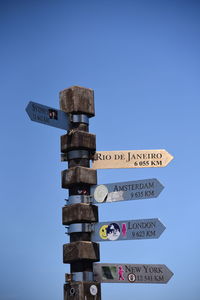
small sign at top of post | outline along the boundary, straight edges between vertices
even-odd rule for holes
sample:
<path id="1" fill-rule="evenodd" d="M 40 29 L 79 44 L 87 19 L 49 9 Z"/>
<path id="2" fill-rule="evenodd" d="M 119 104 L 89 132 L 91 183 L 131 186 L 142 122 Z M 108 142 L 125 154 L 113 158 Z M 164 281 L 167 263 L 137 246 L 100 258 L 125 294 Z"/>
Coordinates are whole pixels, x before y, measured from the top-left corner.
<path id="1" fill-rule="evenodd" d="M 164 167 L 169 164 L 169 163 L 173 158 L 173 156 L 163 149 L 158 150 L 140 150 L 118 151 L 101 151 L 96 152 L 93 159 L 92 168 L 97 169 L 103 169 L 124 168 L 136 168 L 159 167 Z"/>
<path id="2" fill-rule="evenodd" d="M 37 122 L 62 129 L 67 130 L 69 129 L 69 118 L 67 114 L 63 111 L 53 108 L 37 103 L 30 101 L 26 108 L 26 111 L 31 120 Z"/>

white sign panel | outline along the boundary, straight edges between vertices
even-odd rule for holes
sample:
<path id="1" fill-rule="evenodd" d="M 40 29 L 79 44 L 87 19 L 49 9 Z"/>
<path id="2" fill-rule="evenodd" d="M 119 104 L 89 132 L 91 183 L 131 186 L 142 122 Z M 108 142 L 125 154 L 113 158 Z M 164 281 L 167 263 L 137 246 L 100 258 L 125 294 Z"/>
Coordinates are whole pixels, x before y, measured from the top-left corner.
<path id="1" fill-rule="evenodd" d="M 95 223 L 93 227 L 93 231 L 91 236 L 91 240 L 95 242 L 102 241 L 111 241 L 130 240 L 151 239 L 155 239 L 159 237 L 165 229 L 165 226 L 161 223 L 159 219 L 155 218 L 156 219 L 146 219 L 132 220 L 118 221 L 114 221 Z"/>
<path id="2" fill-rule="evenodd" d="M 153 178 L 154 179 L 149 179 L 133 181 L 114 183 L 107 184 L 101 185 L 91 186 L 91 194 L 93 197 L 93 201 L 97 203 L 108 203 L 127 200 L 137 200 L 142 199 L 155 198 L 160 194 L 164 187 L 158 180 Z"/>
<path id="3" fill-rule="evenodd" d="M 174 274 L 168 269 L 166 265 L 160 264 L 124 264 L 94 263 L 94 277 L 95 281 L 105 283 L 158 283 L 160 284 L 167 283 Z"/>
<path id="4" fill-rule="evenodd" d="M 93 159 L 92 168 L 97 169 L 103 169 L 124 168 L 136 168 L 159 167 L 164 167 L 169 164 L 169 163 L 173 158 L 173 156 L 163 149 L 158 150 L 139 150 L 117 151 L 100 151 L 96 152 Z"/>

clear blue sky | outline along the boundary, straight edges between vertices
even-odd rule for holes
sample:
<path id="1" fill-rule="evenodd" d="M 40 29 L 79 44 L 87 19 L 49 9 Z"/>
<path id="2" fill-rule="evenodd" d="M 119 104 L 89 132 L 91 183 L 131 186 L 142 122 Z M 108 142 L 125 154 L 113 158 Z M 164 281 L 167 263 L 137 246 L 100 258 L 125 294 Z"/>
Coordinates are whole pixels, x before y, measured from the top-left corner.
<path id="1" fill-rule="evenodd" d="M 64 273 L 69 271 L 68 265 L 62 265 L 62 245 L 69 241 L 61 220 L 61 208 L 67 195 L 67 190 L 61 189 L 61 170 L 66 169 L 66 164 L 60 162 L 60 136 L 66 132 L 30 121 L 25 111 L 25 107 L 30 100 L 54 107 L 59 108 L 59 91 L 73 85 L 78 85 L 94 89 L 96 116 L 90 120 L 90 132 L 96 134 L 98 150 L 166 149 L 174 156 L 174 160 L 165 168 L 98 170 L 98 184 L 152 178 L 156 178 L 166 187 L 158 198 L 120 203 L 99 205 L 100 221 L 151 218 L 159 218 L 167 228 L 158 240 L 128 241 L 101 243 L 101 262 L 114 263 L 134 263 L 165 264 L 175 273 L 167 285 L 137 284 L 102 284 L 102 300 L 136 299 L 141 300 L 198 300 L 200 292 L 199 278 L 200 274 L 199 255 L 200 251 L 199 222 L 200 203 L 198 190 L 200 162 L 199 158 L 200 138 L 199 134 L 200 54 L 200 2 L 191 0 L 185 1 L 98 0 L 16 1 L 8 0 L 0 2 L 0 25 L 1 45 L 0 49 L 1 109 L 1 187 L 0 234 L 1 238 L 0 257 L 1 272 L 0 279 L 0 300 L 60 300 L 63 296 Z"/>

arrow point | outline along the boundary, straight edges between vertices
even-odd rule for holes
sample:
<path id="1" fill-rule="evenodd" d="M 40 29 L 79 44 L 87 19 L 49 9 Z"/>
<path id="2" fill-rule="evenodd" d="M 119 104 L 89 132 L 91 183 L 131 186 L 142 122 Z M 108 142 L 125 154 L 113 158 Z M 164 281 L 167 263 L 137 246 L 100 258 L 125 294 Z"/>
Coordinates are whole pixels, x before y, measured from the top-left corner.
<path id="1" fill-rule="evenodd" d="M 160 190 L 161 191 L 158 193 L 162 193 L 160 192 L 165 188 L 163 184 L 159 181 L 157 180 Z"/>
<path id="2" fill-rule="evenodd" d="M 158 219 L 159 227 L 159 231 L 158 229 L 159 234 L 158 237 L 160 237 L 163 232 L 164 232 L 166 228 L 164 224 Z"/>
<path id="3" fill-rule="evenodd" d="M 26 107 L 25 109 L 28 114 L 28 107 L 30 102 L 29 102 Z"/>
<path id="4" fill-rule="evenodd" d="M 167 282 L 171 279 L 174 274 L 165 264 L 164 266 L 166 269 L 168 273 L 167 281 L 165 282 Z"/>
<path id="5" fill-rule="evenodd" d="M 168 154 L 169 160 L 168 158 L 168 163 L 172 161 L 174 159 L 174 155 L 173 157 L 169 152 L 167 152 Z"/>
<path id="6" fill-rule="evenodd" d="M 26 107 L 25 110 L 27 113 L 30 119 L 29 108 L 31 104 L 31 100 Z"/>

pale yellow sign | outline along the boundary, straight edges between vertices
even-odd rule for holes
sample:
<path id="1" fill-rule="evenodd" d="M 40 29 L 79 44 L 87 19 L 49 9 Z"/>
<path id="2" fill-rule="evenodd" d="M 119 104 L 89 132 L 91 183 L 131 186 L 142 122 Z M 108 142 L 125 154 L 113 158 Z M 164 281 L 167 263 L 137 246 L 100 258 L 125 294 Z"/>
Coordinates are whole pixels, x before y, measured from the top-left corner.
<path id="1" fill-rule="evenodd" d="M 173 158 L 173 156 L 163 149 L 158 150 L 138 150 L 116 151 L 100 151 L 95 153 L 94 158 L 92 162 L 92 169 L 102 169 L 125 168 L 135 168 L 158 167 L 165 167 Z"/>

